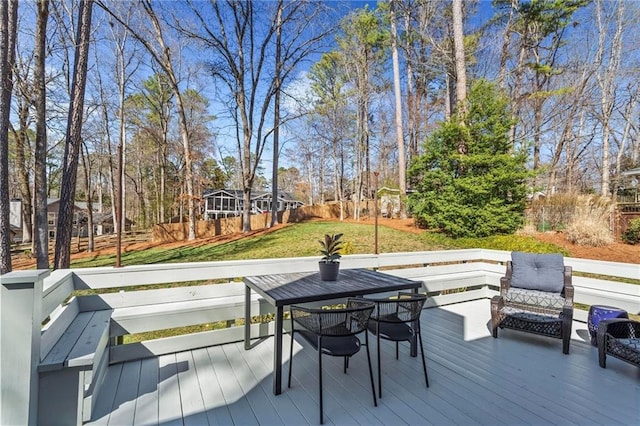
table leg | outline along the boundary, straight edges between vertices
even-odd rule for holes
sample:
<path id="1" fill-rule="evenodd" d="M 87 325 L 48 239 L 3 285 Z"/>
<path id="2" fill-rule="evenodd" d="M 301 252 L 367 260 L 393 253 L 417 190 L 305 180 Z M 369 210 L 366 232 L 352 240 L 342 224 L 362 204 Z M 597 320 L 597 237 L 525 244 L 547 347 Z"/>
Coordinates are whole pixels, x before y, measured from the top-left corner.
<path id="1" fill-rule="evenodd" d="M 244 346 L 245 350 L 249 350 L 251 346 L 250 339 L 250 330 L 251 326 L 250 322 L 251 318 L 251 290 L 249 286 L 245 286 L 245 313 L 244 336 Z"/>
<path id="2" fill-rule="evenodd" d="M 282 382 L 282 353 L 283 331 L 283 307 L 281 306 L 276 307 L 274 338 L 274 367 L 273 390 L 274 395 L 278 395 L 281 394 Z"/>

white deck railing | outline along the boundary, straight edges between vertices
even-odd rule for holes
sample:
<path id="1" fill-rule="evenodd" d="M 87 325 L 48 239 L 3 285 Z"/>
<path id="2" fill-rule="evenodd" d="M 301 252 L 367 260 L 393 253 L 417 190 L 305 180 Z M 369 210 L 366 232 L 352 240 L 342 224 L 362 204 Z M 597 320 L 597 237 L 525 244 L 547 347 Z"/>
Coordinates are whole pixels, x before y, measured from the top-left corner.
<path id="1" fill-rule="evenodd" d="M 244 287 L 241 282 L 244 276 L 275 273 L 317 270 L 317 257 L 182 263 L 131 266 L 116 268 L 109 267 L 47 271 L 17 271 L 1 276 L 0 311 L 0 377 L 1 381 L 0 424 L 33 424 L 37 418 L 38 366 L 63 332 L 63 318 L 68 317 L 69 298 L 75 290 L 92 290 L 117 289 L 109 293 L 77 296 L 74 305 L 79 312 L 112 309 L 110 330 L 109 363 L 242 340 L 243 327 L 232 327 L 123 345 L 116 344 L 120 336 L 223 321 L 231 325 L 244 316 Z M 479 249 L 342 256 L 341 268 L 373 268 L 388 273 L 422 281 L 424 290 L 431 294 L 428 307 L 490 297 L 496 294 L 510 252 Z M 574 268 L 575 303 L 612 305 L 640 315 L 640 285 L 622 283 L 621 279 L 640 279 L 640 265 L 565 258 L 565 264 Z M 252 315 L 272 313 L 269 305 L 256 295 L 252 300 Z M 270 335 L 272 324 L 256 324 L 252 325 L 252 336 Z M 143 288 L 149 285 L 180 283 L 172 288 Z M 576 311 L 574 319 L 586 321 L 586 312 Z M 581 274 L 597 274 L 599 278 L 585 277 Z"/>

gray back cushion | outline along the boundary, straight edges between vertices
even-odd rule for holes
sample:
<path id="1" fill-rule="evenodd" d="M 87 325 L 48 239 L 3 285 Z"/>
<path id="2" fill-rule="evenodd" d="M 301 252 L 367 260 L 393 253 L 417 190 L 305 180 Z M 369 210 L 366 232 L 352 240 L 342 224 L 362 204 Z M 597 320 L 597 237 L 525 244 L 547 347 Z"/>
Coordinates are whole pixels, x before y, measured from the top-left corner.
<path id="1" fill-rule="evenodd" d="M 512 252 L 512 277 L 511 286 L 519 288 L 551 292 L 559 293 L 563 290 L 564 284 L 564 271 L 563 256 L 560 254 L 538 254 L 519 252 Z"/>

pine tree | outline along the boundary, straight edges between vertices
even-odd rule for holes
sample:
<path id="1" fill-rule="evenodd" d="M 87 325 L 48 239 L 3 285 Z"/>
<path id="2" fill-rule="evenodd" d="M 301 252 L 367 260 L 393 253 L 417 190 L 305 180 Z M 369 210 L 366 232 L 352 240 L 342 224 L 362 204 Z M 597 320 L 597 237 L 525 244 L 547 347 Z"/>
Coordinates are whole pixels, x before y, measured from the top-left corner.
<path id="1" fill-rule="evenodd" d="M 423 154 L 415 159 L 409 170 L 409 179 L 414 191 L 409 198 L 409 205 L 412 213 L 420 224 L 433 228 L 438 228 L 451 237 L 482 237 L 491 235 L 512 233 L 522 225 L 526 199 L 526 179 L 530 174 L 525 167 L 526 155 L 512 152 L 508 133 L 512 123 L 506 97 L 498 92 L 494 85 L 481 79 L 472 85 L 468 99 L 468 108 L 463 125 L 460 116 L 455 116 L 449 121 L 442 124 L 425 143 Z M 460 141 L 465 141 L 468 148 L 466 155 L 459 154 L 458 148 Z"/>

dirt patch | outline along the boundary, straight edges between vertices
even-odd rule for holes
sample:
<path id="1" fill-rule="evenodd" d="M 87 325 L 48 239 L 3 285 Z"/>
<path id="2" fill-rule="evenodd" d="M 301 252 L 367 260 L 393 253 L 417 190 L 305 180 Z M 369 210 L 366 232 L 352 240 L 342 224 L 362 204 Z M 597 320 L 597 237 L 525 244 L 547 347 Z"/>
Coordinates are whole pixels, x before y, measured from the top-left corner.
<path id="1" fill-rule="evenodd" d="M 557 232 L 547 232 L 532 235 L 539 240 L 555 244 L 563 248 L 568 252 L 570 257 L 598 260 L 631 263 L 640 263 L 640 245 L 632 245 L 616 243 L 601 247 L 578 246 L 568 241 L 563 233 Z M 157 247 L 165 249 L 189 246 L 195 247 L 213 243 L 234 241 L 242 238 L 262 235 L 279 229 L 287 225 L 279 224 L 272 228 L 253 231 L 247 234 L 238 233 L 207 238 L 201 238 L 194 241 L 184 241 L 165 243 L 143 242 L 135 242 L 123 243 L 122 248 L 123 253 L 137 251 Z M 413 219 L 395 219 L 379 218 L 377 224 L 408 232 L 419 234 L 425 231 L 414 226 Z M 93 253 L 81 252 L 72 253 L 71 260 L 104 255 L 115 255 L 115 248 L 112 244 L 108 246 L 102 245 L 97 241 L 96 248 Z M 16 254 L 12 259 L 13 270 L 30 269 L 35 268 L 35 259 L 23 254 Z M 375 224 L 374 218 L 364 218 L 358 221 L 349 218 L 344 221 L 368 224 Z"/>
<path id="2" fill-rule="evenodd" d="M 538 233 L 534 235 L 538 240 L 553 243 L 564 248 L 570 253 L 570 257 L 617 262 L 632 263 L 640 263 L 640 245 L 632 245 L 620 243 L 615 243 L 600 247 L 579 246 L 568 241 L 565 234 L 560 232 L 548 232 L 544 233 Z"/>
<path id="3" fill-rule="evenodd" d="M 640 263 L 640 245 L 630 245 L 617 242 L 606 246 L 600 247 L 580 246 L 568 241 L 565 234 L 560 232 L 533 233 L 533 237 L 541 241 L 555 244 L 563 248 L 569 253 L 570 257 L 617 262 L 632 263 Z M 418 233 L 425 231 L 414 226 L 413 219 L 394 219 L 378 218 L 378 224 L 404 231 Z M 364 219 L 359 223 L 374 223 L 374 219 Z"/>
<path id="4" fill-rule="evenodd" d="M 246 234 L 240 233 L 229 234 L 206 238 L 202 238 L 192 241 L 164 242 L 139 241 L 122 243 L 122 253 L 132 252 L 154 248 L 170 249 L 190 246 L 191 247 L 197 247 L 208 244 L 234 241 L 242 238 L 262 235 L 279 229 L 287 225 L 279 224 L 271 228 L 252 231 Z M 105 244 L 100 241 L 100 239 L 96 239 L 95 248 L 92 252 L 81 251 L 77 252 L 75 244 L 72 248 L 71 261 L 91 257 L 103 256 L 116 254 L 116 248 L 113 243 Z M 24 254 L 17 254 L 12 257 L 12 266 L 14 270 L 34 269 L 36 264 L 35 260 L 32 256 Z M 50 255 L 50 261 L 53 261 L 53 252 Z"/>

